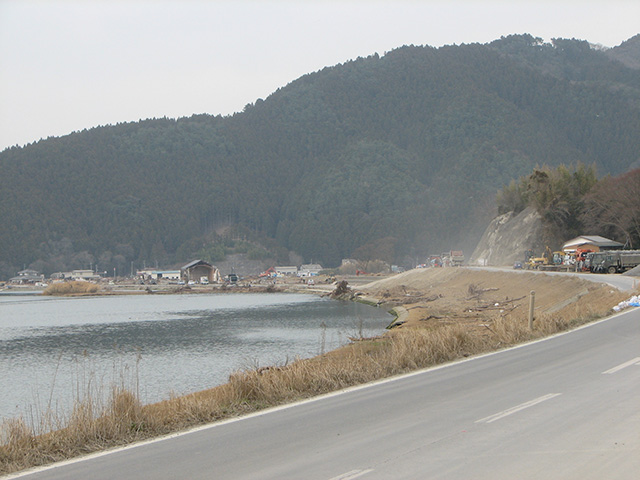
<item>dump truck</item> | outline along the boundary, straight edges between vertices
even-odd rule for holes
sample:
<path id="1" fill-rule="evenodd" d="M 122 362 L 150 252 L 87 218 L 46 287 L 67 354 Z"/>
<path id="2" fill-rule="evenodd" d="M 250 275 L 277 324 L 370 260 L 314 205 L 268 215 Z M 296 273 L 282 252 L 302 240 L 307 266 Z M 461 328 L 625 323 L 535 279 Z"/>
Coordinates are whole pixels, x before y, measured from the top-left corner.
<path id="1" fill-rule="evenodd" d="M 449 255 L 451 266 L 462 266 L 464 263 L 465 259 L 463 251 L 461 251 L 451 250 L 449 254 Z"/>
<path id="2" fill-rule="evenodd" d="M 590 258 L 589 265 L 590 271 L 594 273 L 622 273 L 630 269 L 640 265 L 640 250 L 613 250 L 611 251 L 597 252 L 589 254 Z"/>

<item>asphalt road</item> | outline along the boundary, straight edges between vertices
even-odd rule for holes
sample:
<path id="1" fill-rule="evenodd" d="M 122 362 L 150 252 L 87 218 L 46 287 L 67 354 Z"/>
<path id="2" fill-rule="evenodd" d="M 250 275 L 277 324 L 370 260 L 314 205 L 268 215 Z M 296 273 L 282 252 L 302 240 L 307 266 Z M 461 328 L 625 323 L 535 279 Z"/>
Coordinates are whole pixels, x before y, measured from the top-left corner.
<path id="1" fill-rule="evenodd" d="M 621 275 L 622 274 L 603 274 L 581 273 L 580 273 L 547 272 L 552 275 L 573 275 L 586 280 L 594 282 L 606 283 L 617 288 L 622 291 L 634 289 L 637 285 L 640 285 L 640 279 L 637 277 Z"/>
<path id="2" fill-rule="evenodd" d="M 385 479 L 563 479 L 637 479 L 640 471 L 640 308 L 550 339 L 428 370 L 233 421 L 212 426 L 189 433 L 28 474 L 27 479 L 252 479 L 364 480 Z"/>
<path id="3" fill-rule="evenodd" d="M 516 274 L 530 274 L 571 276 L 598 283 L 606 283 L 622 291 L 627 291 L 635 289 L 640 283 L 640 277 L 629 276 L 618 274 L 601 274 L 587 273 L 565 272 L 553 272 L 533 270 L 517 270 L 506 267 L 479 267 L 475 266 L 466 268 L 478 269 L 487 271 L 512 272 Z"/>

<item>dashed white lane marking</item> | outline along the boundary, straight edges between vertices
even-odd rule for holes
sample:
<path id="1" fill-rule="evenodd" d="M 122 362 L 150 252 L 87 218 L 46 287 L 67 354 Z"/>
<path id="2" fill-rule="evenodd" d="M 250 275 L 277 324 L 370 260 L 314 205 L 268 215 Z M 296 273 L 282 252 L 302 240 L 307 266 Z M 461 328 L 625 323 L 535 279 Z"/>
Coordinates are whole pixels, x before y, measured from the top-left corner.
<path id="1" fill-rule="evenodd" d="M 540 403 L 552 399 L 562 394 L 558 393 L 551 393 L 535 399 L 524 403 L 503 411 L 499 412 L 495 414 L 476 421 L 475 423 L 491 423 L 518 412 L 525 409 L 529 408 Z"/>
<path id="2" fill-rule="evenodd" d="M 329 480 L 351 480 L 362 476 L 373 471 L 373 469 L 369 469 L 365 470 L 353 470 L 332 478 Z"/>
<path id="3" fill-rule="evenodd" d="M 601 373 L 604 374 L 612 374 L 617 372 L 629 366 L 634 365 L 640 365 L 640 357 L 636 357 L 636 358 L 621 364 L 617 366 L 603 372 Z"/>

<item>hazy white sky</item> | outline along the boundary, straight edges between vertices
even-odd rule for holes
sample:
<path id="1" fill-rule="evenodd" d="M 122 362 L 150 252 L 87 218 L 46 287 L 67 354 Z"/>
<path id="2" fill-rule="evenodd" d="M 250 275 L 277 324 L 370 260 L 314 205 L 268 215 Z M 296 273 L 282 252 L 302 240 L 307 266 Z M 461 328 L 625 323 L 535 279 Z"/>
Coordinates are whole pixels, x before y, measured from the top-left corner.
<path id="1" fill-rule="evenodd" d="M 95 126 L 155 117 L 184 117 L 196 113 L 231 114 L 302 75 L 361 56 L 385 52 L 407 44 L 436 46 L 477 42 L 484 43 L 512 33 L 528 33 L 548 40 L 556 37 L 577 38 L 612 47 L 640 32 L 640 0 L 495 0 L 491 1 L 453 0 L 297 0 L 226 1 L 182 0 L 0 0 L 0 149 Z"/>

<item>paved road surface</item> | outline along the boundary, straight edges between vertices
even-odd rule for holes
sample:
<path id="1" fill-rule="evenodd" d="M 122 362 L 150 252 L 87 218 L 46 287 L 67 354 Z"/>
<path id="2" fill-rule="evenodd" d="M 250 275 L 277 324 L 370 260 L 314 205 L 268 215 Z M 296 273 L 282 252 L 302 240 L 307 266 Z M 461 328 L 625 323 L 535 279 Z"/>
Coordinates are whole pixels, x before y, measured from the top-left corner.
<path id="1" fill-rule="evenodd" d="M 619 290 L 626 291 L 635 289 L 636 285 L 640 284 L 640 279 L 637 277 L 626 276 L 618 274 L 602 274 L 582 273 L 560 272 L 537 272 L 535 273 L 554 275 L 572 275 L 593 282 L 606 283 L 619 289 Z"/>
<path id="2" fill-rule="evenodd" d="M 574 275 L 590 281 L 597 282 L 606 283 L 615 287 L 622 291 L 635 289 L 637 285 L 640 285 L 640 279 L 637 277 L 621 275 L 622 274 L 601 274 L 579 273 L 547 272 L 553 275 Z"/>
<path id="3" fill-rule="evenodd" d="M 516 270 L 506 267 L 465 267 L 468 268 L 490 271 L 509 272 L 517 274 L 527 274 L 558 275 L 571 276 L 598 283 L 606 283 L 622 291 L 626 291 L 634 289 L 640 284 L 640 277 L 629 276 L 618 274 L 600 274 L 586 273 L 564 272 L 552 272 L 533 270 Z"/>
<path id="4" fill-rule="evenodd" d="M 203 429 L 195 432 L 34 473 L 28 479 L 272 479 L 344 480 L 413 479 L 523 479 L 568 480 L 637 479 L 640 471 L 640 308 L 551 339 L 480 357 L 247 418 Z"/>

